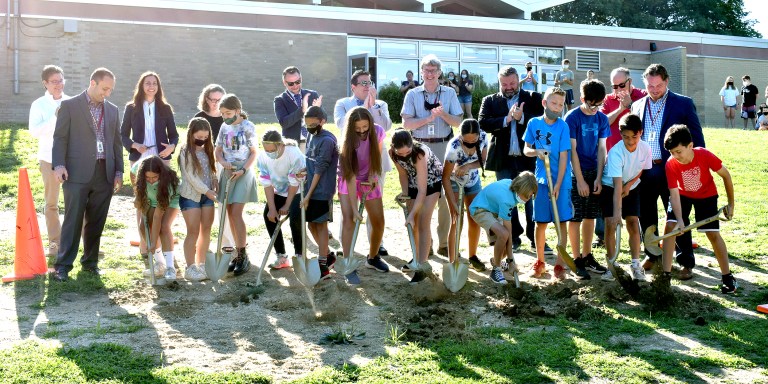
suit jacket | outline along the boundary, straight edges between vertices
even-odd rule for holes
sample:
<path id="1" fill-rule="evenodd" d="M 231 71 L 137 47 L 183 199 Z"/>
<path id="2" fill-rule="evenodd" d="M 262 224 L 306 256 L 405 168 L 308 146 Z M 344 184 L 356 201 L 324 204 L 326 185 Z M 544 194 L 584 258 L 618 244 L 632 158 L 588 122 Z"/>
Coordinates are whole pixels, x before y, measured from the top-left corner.
<path id="1" fill-rule="evenodd" d="M 483 98 L 479 114 L 479 123 L 481 128 L 492 136 L 487 158 L 486 169 L 496 171 L 502 169 L 513 168 L 519 165 L 523 165 L 523 169 L 534 169 L 535 159 L 522 155 L 517 157 L 508 155 L 510 146 L 510 138 L 511 130 L 509 126 L 505 126 L 505 119 L 509 112 L 506 99 L 500 92 Z M 531 118 L 543 115 L 542 97 L 540 93 L 520 90 L 518 103 L 526 103 L 523 107 L 523 121 L 516 123 L 516 131 L 521 153 L 524 147 L 523 135 L 528 123 Z"/>
<path id="2" fill-rule="evenodd" d="M 669 150 L 664 149 L 664 138 L 668 130 L 672 125 L 679 124 L 685 124 L 690 130 L 695 147 L 705 147 L 705 141 L 700 123 L 696 112 L 696 108 L 692 100 L 688 97 L 668 91 L 667 99 L 664 108 L 661 128 L 658 140 L 664 164 L 670 156 Z M 647 110 L 646 106 L 650 96 L 646 96 L 633 103 L 631 107 L 632 113 L 641 117 L 644 124 Z"/>
<path id="3" fill-rule="evenodd" d="M 63 101 L 59 110 L 54 135 L 54 142 L 52 152 L 52 167 L 65 166 L 68 174 L 67 182 L 88 184 L 92 178 L 96 159 L 97 149 L 95 128 L 86 97 L 85 91 L 79 95 Z M 122 173 L 124 169 L 123 157 L 119 132 L 119 120 L 117 105 L 105 100 L 104 105 L 104 114 L 105 140 L 104 147 L 106 163 L 106 176 L 110 184 L 114 184 L 114 179 L 116 172 Z"/>
<path id="4" fill-rule="evenodd" d="M 125 109 L 122 123 L 120 131 L 122 140 L 122 145 L 129 153 L 129 161 L 136 161 L 141 157 L 141 153 L 131 147 L 133 143 L 143 143 L 145 134 L 145 119 L 143 111 L 143 105 L 137 108 L 132 104 L 128 104 Z M 176 127 L 172 110 L 170 106 L 164 104 L 161 106 L 155 102 L 155 137 L 158 153 L 165 149 L 159 143 L 178 145 L 179 137 Z M 167 156 L 164 160 L 171 160 L 172 154 Z M 211 138 L 215 142 L 216 138 Z"/>
<path id="5" fill-rule="evenodd" d="M 274 112 L 282 128 L 282 135 L 287 138 L 293 139 L 299 141 L 302 136 L 306 137 L 306 131 L 303 120 L 303 112 L 301 106 L 296 104 L 291 93 L 287 90 L 274 98 Z M 312 90 L 302 89 L 300 90 L 302 101 L 306 94 L 310 94 L 308 101 L 310 106 L 313 101 L 319 97 L 318 93 Z"/>

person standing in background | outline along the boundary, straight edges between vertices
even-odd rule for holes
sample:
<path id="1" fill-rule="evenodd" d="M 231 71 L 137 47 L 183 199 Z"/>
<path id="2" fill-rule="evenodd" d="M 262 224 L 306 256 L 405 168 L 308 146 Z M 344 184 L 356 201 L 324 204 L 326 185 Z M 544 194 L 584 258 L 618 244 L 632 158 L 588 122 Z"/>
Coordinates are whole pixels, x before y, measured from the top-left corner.
<path id="1" fill-rule="evenodd" d="M 743 86 L 741 90 L 742 101 L 741 114 L 744 124 L 744 130 L 749 129 L 756 125 L 756 103 L 759 90 L 755 85 L 751 83 L 751 79 L 749 75 L 744 75 L 742 78 Z M 751 119 L 752 126 L 748 126 L 748 122 Z"/>
<path id="2" fill-rule="evenodd" d="M 565 100 L 566 106 L 565 112 L 571 109 L 574 103 L 573 84 L 574 78 L 574 74 L 570 69 L 569 71 L 570 62 L 567 58 L 562 61 L 562 69 L 556 72 L 554 86 L 562 89 L 566 94 Z"/>
<path id="3" fill-rule="evenodd" d="M 735 121 L 736 109 L 740 96 L 739 92 L 734 85 L 734 79 L 732 76 L 728 76 L 723 87 L 719 93 L 723 106 L 725 118 L 725 128 L 735 128 Z"/>
<path id="4" fill-rule="evenodd" d="M 526 72 L 525 76 L 520 79 L 521 89 L 525 91 L 536 92 L 539 81 L 538 74 L 534 73 L 533 66 L 532 62 L 527 62 L 525 65 Z"/>

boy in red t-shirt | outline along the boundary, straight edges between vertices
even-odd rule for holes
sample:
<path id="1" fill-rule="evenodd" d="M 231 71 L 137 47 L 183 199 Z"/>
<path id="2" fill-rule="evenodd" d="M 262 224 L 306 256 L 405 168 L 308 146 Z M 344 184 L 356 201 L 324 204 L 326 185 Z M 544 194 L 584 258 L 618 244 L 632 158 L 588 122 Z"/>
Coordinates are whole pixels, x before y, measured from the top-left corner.
<path id="1" fill-rule="evenodd" d="M 695 219 L 699 221 L 718 214 L 717 200 L 718 193 L 710 169 L 723 178 L 728 200 L 727 210 L 723 213 L 730 220 L 734 211 L 734 192 L 732 180 L 729 172 L 718 157 L 705 148 L 693 148 L 692 139 L 689 129 L 685 125 L 679 124 L 671 127 L 665 135 L 664 146 L 671 154 L 665 166 L 667 182 L 670 192 L 670 196 L 665 234 L 689 224 L 690 208 L 695 207 Z M 722 293 L 733 293 L 739 288 L 729 269 L 729 263 L 726 245 L 719 231 L 719 222 L 717 220 L 697 228 L 700 232 L 704 232 L 711 243 L 722 273 L 722 285 L 720 286 Z M 669 280 L 672 264 L 672 255 L 675 249 L 675 241 L 663 241 L 663 262 L 664 278 Z M 684 258 L 680 255 L 677 260 L 684 268 L 681 274 L 690 276 L 695 263 L 694 258 Z M 683 221 L 678 220 L 682 216 Z"/>

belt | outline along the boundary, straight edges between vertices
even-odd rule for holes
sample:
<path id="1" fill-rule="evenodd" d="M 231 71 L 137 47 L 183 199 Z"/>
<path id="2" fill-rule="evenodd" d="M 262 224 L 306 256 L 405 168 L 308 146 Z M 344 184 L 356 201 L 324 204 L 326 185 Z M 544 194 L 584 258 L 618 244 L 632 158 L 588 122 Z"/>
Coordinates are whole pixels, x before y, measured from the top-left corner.
<path id="1" fill-rule="evenodd" d="M 661 159 L 655 159 L 653 160 L 652 161 L 654 165 L 662 164 L 663 160 Z"/>
<path id="2" fill-rule="evenodd" d="M 99 163 L 105 163 L 106 161 L 106 159 L 96 159 L 96 162 Z"/>
<path id="3" fill-rule="evenodd" d="M 418 138 L 414 137 L 413 139 L 420 142 L 425 143 L 439 143 L 446 142 L 453 138 L 453 131 L 446 136 L 447 137 L 439 138 Z"/>

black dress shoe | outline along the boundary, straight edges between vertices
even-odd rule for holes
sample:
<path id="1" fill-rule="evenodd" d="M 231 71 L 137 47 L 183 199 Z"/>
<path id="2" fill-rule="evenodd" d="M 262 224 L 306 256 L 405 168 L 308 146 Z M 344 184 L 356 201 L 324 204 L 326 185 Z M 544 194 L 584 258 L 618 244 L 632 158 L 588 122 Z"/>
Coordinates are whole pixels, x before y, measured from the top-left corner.
<path id="1" fill-rule="evenodd" d="M 69 280 L 68 271 L 59 270 L 51 273 L 51 278 L 56 281 L 61 282 L 65 282 Z"/>
<path id="2" fill-rule="evenodd" d="M 233 271 L 234 275 L 237 276 L 241 275 L 247 272 L 250 268 L 251 264 L 247 255 L 245 255 L 241 257 L 236 261 Z"/>

